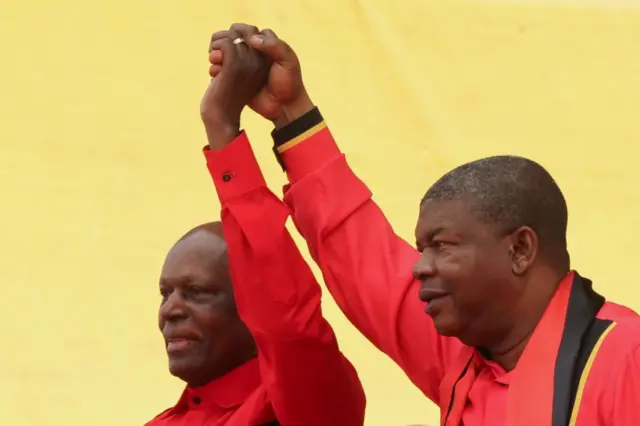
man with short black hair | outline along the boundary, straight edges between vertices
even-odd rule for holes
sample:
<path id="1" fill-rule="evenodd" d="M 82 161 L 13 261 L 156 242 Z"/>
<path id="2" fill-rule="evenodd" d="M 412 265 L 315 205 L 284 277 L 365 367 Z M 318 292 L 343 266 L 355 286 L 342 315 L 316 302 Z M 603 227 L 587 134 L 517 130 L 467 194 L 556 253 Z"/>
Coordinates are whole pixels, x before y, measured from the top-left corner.
<path id="1" fill-rule="evenodd" d="M 417 250 L 397 236 L 365 186 L 349 168 L 318 109 L 313 105 L 302 83 L 300 65 L 294 51 L 270 31 L 252 37 L 252 45 L 273 60 L 271 76 L 250 107 L 275 123 L 274 151 L 290 182 L 284 198 L 338 305 L 357 328 L 381 350 L 388 354 L 423 392 L 441 408 L 441 426 L 568 426 L 637 426 L 640 422 L 640 317 L 628 308 L 606 301 L 594 291 L 590 281 L 570 269 L 566 245 L 566 206 L 562 193 L 548 173 L 532 161 L 516 157 L 493 157 L 466 164 L 448 173 L 429 190 L 422 201 L 416 231 Z M 211 54 L 214 67 L 227 60 L 223 51 Z"/>

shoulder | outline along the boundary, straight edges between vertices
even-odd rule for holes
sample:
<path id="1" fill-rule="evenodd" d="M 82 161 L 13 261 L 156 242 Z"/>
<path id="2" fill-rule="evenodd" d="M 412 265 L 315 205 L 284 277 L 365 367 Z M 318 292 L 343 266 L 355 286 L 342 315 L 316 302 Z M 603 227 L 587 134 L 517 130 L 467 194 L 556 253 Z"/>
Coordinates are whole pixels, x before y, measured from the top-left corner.
<path id="1" fill-rule="evenodd" d="M 633 320 L 634 318 L 640 322 L 640 315 L 630 308 L 629 307 L 612 302 L 608 302 L 603 305 L 598 314 L 598 318 L 611 320 L 615 321 L 626 320 Z"/>
<path id="2" fill-rule="evenodd" d="M 144 425 L 147 426 L 158 426 L 162 425 L 165 421 L 172 417 L 174 413 L 174 407 L 172 407 L 165 410 L 156 416 L 151 420 Z"/>
<path id="3" fill-rule="evenodd" d="M 581 391 L 581 416 L 599 416 L 603 418 L 610 418 L 622 398 L 634 392 L 640 392 L 640 316 L 624 306 L 607 303 L 598 314 L 598 319 L 606 321 L 610 323 L 596 344 L 587 362 L 579 387 Z"/>
<path id="4" fill-rule="evenodd" d="M 640 345 L 640 316 L 635 311 L 628 307 L 610 302 L 606 302 L 598 314 L 599 319 L 611 321 L 613 323 L 607 336 L 607 341 L 611 341 L 617 348 L 623 352 L 622 356 L 632 351 Z"/>
<path id="5" fill-rule="evenodd" d="M 171 417 L 172 409 L 173 408 L 169 408 L 159 414 L 151 420 L 144 425 L 147 426 L 157 426 L 161 425 L 164 421 Z"/>
<path id="6" fill-rule="evenodd" d="M 592 382 L 591 387 L 603 389 L 609 389 L 615 383 L 627 376 L 630 368 L 636 368 L 640 359 L 640 316 L 632 310 L 621 305 L 607 302 L 598 315 L 598 319 L 610 322 L 609 326 L 602 335 L 599 342 L 595 346 L 588 364 L 590 370 L 588 382 Z"/>

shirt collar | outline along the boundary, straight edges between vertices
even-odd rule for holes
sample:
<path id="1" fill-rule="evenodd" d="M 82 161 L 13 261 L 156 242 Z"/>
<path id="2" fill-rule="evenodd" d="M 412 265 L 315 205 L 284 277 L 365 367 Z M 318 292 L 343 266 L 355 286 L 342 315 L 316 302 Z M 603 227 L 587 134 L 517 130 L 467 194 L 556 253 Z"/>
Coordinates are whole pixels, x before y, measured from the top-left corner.
<path id="1" fill-rule="evenodd" d="M 483 368 L 488 368 L 493 378 L 498 382 L 507 385 L 510 383 L 512 374 L 515 370 L 517 366 L 512 371 L 508 372 L 496 362 L 486 359 L 479 349 L 476 348 L 474 356 L 476 364 L 476 367 Z M 570 285 L 573 281 L 575 275 L 575 271 L 571 270 L 563 277 L 558 287 Z"/>
<path id="2" fill-rule="evenodd" d="M 203 386 L 195 388 L 187 386 L 174 409 L 192 409 L 207 405 L 213 404 L 223 409 L 228 409 L 242 405 L 244 402 L 261 384 L 259 367 L 257 358 L 254 358 L 229 372 L 223 376 L 210 382 Z"/>

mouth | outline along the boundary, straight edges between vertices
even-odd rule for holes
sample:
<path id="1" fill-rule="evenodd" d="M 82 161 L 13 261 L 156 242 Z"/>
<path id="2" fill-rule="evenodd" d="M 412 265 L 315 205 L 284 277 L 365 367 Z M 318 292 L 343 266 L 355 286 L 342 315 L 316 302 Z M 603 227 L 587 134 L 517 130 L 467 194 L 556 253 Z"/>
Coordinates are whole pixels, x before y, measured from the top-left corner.
<path id="1" fill-rule="evenodd" d="M 419 297 L 422 302 L 430 303 L 445 297 L 449 295 L 446 291 L 442 290 L 423 288 L 419 289 Z"/>
<path id="2" fill-rule="evenodd" d="M 166 349 L 168 354 L 177 354 L 182 353 L 188 350 L 192 346 L 196 343 L 194 339 L 180 338 L 172 339 L 166 341 Z"/>
<path id="3" fill-rule="evenodd" d="M 422 301 L 427 303 L 425 310 L 426 313 L 432 316 L 436 314 L 439 310 L 440 303 L 448 298 L 450 293 L 440 290 L 422 288 L 419 292 L 419 297 Z"/>
<path id="4" fill-rule="evenodd" d="M 168 354 L 176 354 L 184 352 L 188 350 L 196 343 L 198 339 L 193 335 L 188 335 L 169 335 L 165 336 L 166 349 Z"/>

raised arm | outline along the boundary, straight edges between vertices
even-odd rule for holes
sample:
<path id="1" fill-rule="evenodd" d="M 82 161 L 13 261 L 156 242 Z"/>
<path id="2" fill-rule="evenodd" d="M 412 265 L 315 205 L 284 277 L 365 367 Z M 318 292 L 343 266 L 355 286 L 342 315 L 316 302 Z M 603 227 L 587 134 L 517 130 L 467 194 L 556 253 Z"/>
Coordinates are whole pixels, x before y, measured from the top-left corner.
<path id="1" fill-rule="evenodd" d="M 456 341 L 439 337 L 418 296 L 419 283 L 412 276 L 412 269 L 419 256 L 418 251 L 397 235 L 372 197 L 371 192 L 349 167 L 344 156 L 339 150 L 318 109 L 314 108 L 299 118 L 273 133 L 276 151 L 291 183 L 286 189 L 285 202 L 291 207 L 295 224 L 308 243 L 312 255 L 322 270 L 326 284 L 340 307 L 353 324 L 374 344 L 393 359 L 428 397 L 437 402 L 439 385 L 443 375 L 445 362 L 461 345 Z"/>
<path id="2" fill-rule="evenodd" d="M 365 396 L 356 372 L 347 359 L 341 354 L 333 331 L 322 315 L 320 303 L 321 293 L 320 288 L 285 226 L 289 210 L 267 187 L 245 134 L 243 133 L 224 149 L 213 151 L 205 150 L 208 168 L 215 184 L 222 207 L 222 221 L 228 248 L 232 279 L 239 314 L 254 336 L 258 346 L 262 380 L 278 419 L 283 426 L 360 426 L 364 423 Z"/>
<path id="3" fill-rule="evenodd" d="M 439 386 L 447 362 L 462 345 L 456 340 L 439 337 L 418 296 L 419 283 L 412 279 L 412 268 L 419 256 L 416 250 L 397 236 L 377 205 L 372 201 L 370 191 L 352 172 L 338 148 L 318 110 L 314 109 L 304 87 L 299 60 L 294 51 L 270 30 L 248 36 L 252 46 L 273 60 L 266 84 L 250 104 L 252 109 L 274 123 L 278 129 L 274 134 L 276 144 L 275 151 L 292 184 L 285 195 L 285 202 L 291 207 L 295 224 L 308 243 L 311 253 L 322 270 L 327 286 L 342 310 L 350 320 L 367 338 L 399 364 L 414 383 L 431 399 L 438 403 Z M 214 72 L 227 64 L 228 57 L 225 51 L 211 55 Z"/>

